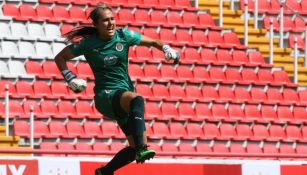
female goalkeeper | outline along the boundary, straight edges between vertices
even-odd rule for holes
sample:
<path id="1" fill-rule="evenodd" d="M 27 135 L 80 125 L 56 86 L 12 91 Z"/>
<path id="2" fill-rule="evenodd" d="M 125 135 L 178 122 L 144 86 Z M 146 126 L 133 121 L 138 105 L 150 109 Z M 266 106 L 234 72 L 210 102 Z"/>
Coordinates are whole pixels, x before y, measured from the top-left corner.
<path id="1" fill-rule="evenodd" d="M 139 164 L 155 156 L 154 150 L 147 150 L 146 130 L 144 120 L 144 99 L 140 95 L 136 93 L 128 73 L 128 50 L 130 46 L 137 45 L 153 46 L 161 50 L 165 53 L 165 57 L 167 61 L 172 60 L 177 63 L 179 59 L 179 53 L 163 43 L 162 41 L 143 36 L 138 33 L 124 29 L 116 29 L 116 24 L 112 10 L 109 6 L 102 4 L 93 9 L 89 16 L 91 18 L 93 26 L 85 26 L 79 27 L 64 35 L 68 41 L 73 43 L 66 47 L 55 57 L 55 61 L 64 78 L 67 82 L 69 87 L 76 93 L 83 91 L 86 87 L 86 80 L 80 79 L 67 68 L 66 61 L 78 56 L 84 55 L 93 72 L 95 78 L 94 99 L 97 110 L 104 115 L 112 119 L 116 120 L 118 124 L 126 136 L 129 143 L 129 146 L 120 150 L 110 162 L 103 167 L 96 169 L 95 175 L 112 175 L 114 171 L 122 167 L 135 160 Z M 73 42 L 79 39 L 82 40 L 77 43 Z"/>

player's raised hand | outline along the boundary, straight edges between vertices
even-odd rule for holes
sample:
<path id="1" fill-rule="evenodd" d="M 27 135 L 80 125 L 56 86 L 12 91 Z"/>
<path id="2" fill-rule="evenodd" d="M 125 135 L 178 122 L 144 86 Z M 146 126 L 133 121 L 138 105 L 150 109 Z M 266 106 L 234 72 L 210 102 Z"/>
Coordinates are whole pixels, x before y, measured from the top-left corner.
<path id="1" fill-rule="evenodd" d="M 73 92 L 78 93 L 79 93 L 86 89 L 87 85 L 87 82 L 86 81 L 82 79 L 78 79 L 76 75 L 70 71 L 69 70 L 66 70 L 62 71 L 62 74 L 65 80 L 68 84 L 69 87 Z"/>
<path id="2" fill-rule="evenodd" d="M 174 60 L 174 64 L 178 64 L 178 63 L 180 59 L 180 53 L 177 51 L 173 49 L 168 45 L 164 45 L 162 48 L 162 49 L 165 54 L 165 58 L 167 61 L 172 60 Z"/>

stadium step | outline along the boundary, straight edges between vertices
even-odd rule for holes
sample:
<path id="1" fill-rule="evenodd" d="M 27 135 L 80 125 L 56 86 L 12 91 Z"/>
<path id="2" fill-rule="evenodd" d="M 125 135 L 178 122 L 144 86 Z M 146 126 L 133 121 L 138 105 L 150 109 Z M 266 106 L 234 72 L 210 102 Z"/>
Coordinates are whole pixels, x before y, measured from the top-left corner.
<path id="1" fill-rule="evenodd" d="M 0 136 L 4 136 L 5 134 L 5 126 L 1 125 L 0 126 Z"/>
<path id="2" fill-rule="evenodd" d="M 200 0 L 199 3 L 199 8 L 206 7 L 214 7 L 212 8 L 217 7 L 219 6 L 219 1 L 215 0 Z M 223 3 L 223 7 L 225 7 L 229 8 L 230 6 L 230 2 L 228 1 Z"/>
<path id="3" fill-rule="evenodd" d="M 225 8 L 224 6 L 223 11 L 223 17 L 229 17 L 231 18 L 236 17 L 240 17 L 242 15 L 242 11 L 240 10 L 232 11 L 234 10 L 229 10 L 229 8 Z M 212 15 L 213 19 L 218 19 L 219 17 L 219 9 L 217 8 L 212 8 L 209 10 L 211 15 Z"/>

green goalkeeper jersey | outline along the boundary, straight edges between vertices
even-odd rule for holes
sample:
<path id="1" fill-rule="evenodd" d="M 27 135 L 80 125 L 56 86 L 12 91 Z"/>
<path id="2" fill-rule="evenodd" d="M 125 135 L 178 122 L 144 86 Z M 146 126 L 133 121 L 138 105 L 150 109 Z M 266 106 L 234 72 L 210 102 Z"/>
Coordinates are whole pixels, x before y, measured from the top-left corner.
<path id="1" fill-rule="evenodd" d="M 105 41 L 96 34 L 94 34 L 81 40 L 80 43 L 74 44 L 69 45 L 69 48 L 74 55 L 77 56 L 84 55 L 93 72 L 95 79 L 95 86 L 94 90 L 96 94 L 102 90 L 109 90 L 122 89 L 132 91 L 134 91 L 134 87 L 128 74 L 128 51 L 130 46 L 136 45 L 140 44 L 141 38 L 140 34 L 129 30 L 123 29 L 117 29 L 113 37 L 109 40 Z"/>

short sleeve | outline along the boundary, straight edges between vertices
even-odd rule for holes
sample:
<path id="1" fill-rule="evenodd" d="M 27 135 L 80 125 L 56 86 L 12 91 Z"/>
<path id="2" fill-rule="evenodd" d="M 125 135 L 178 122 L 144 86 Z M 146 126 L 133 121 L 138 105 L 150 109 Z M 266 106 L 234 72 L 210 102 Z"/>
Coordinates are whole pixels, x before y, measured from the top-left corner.
<path id="1" fill-rule="evenodd" d="M 123 28 L 123 32 L 125 36 L 125 38 L 126 38 L 129 45 L 129 46 L 138 45 L 140 44 L 141 40 L 141 34 L 138 33 L 130 30 L 124 29 Z"/>
<path id="2" fill-rule="evenodd" d="M 74 43 L 69 45 L 68 47 L 70 50 L 74 55 L 74 56 L 78 56 L 83 55 L 85 54 L 86 48 L 85 39 L 83 39 L 78 43 Z"/>

